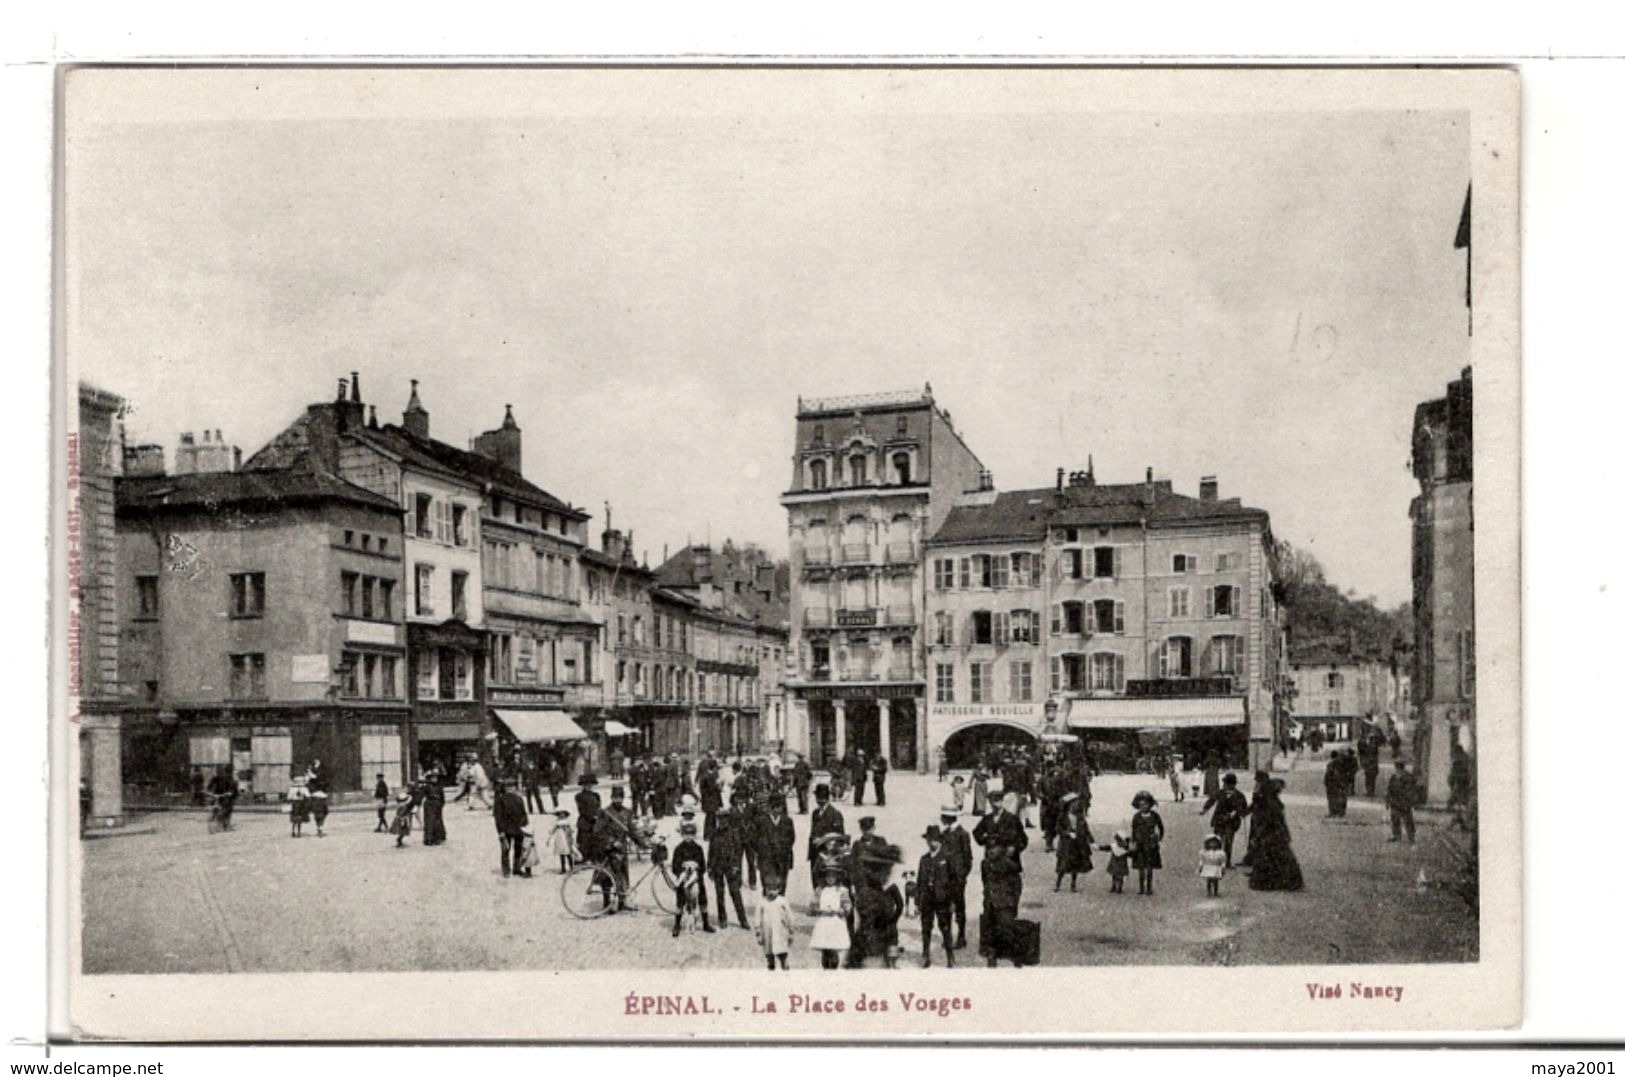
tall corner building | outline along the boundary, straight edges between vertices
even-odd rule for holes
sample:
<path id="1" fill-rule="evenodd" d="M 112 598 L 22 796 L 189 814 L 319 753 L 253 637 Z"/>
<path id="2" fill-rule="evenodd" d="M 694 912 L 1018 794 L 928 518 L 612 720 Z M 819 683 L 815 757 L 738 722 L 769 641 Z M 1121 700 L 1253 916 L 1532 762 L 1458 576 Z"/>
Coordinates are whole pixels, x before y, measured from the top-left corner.
<path id="1" fill-rule="evenodd" d="M 855 749 L 886 756 L 893 767 L 924 771 L 927 766 L 924 541 L 939 528 L 957 497 L 992 486 L 986 469 L 953 427 L 949 413 L 938 407 L 927 383 L 925 390 L 798 400 L 792 479 L 781 500 L 788 513 L 791 572 L 790 645 L 785 667 L 789 748 L 808 754 L 814 766 Z"/>

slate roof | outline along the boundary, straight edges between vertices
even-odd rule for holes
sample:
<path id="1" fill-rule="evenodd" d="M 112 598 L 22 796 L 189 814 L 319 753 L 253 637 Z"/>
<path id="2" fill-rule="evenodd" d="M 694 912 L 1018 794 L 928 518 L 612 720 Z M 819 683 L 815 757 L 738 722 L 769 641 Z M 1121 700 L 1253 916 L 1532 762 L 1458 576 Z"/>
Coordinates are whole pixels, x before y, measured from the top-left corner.
<path id="1" fill-rule="evenodd" d="M 1175 493 L 1167 480 L 1154 482 L 1154 494 L 1145 483 L 1071 486 L 1058 491 L 1053 487 L 1005 492 L 986 505 L 955 505 L 930 541 L 933 545 L 999 541 L 1042 541 L 1052 526 L 1101 526 L 1139 523 L 1144 518 L 1152 528 L 1218 520 L 1256 520 L 1268 524 L 1268 515 L 1262 510 L 1245 507 L 1236 499 L 1206 501 Z"/>
<path id="2" fill-rule="evenodd" d="M 544 490 L 517 473 L 478 453 L 458 448 L 431 438 L 420 438 L 399 426 L 389 424 L 381 427 L 347 431 L 347 435 L 400 457 L 410 464 L 431 471 L 446 473 L 457 478 L 485 483 L 501 494 L 585 520 L 589 515 Z"/>
<path id="3" fill-rule="evenodd" d="M 116 501 L 119 512 L 154 512 L 252 506 L 274 507 L 295 502 L 334 500 L 371 507 L 399 516 L 402 509 L 393 501 L 330 474 L 308 468 L 289 469 L 244 471 L 156 476 L 121 477 L 116 484 Z"/>

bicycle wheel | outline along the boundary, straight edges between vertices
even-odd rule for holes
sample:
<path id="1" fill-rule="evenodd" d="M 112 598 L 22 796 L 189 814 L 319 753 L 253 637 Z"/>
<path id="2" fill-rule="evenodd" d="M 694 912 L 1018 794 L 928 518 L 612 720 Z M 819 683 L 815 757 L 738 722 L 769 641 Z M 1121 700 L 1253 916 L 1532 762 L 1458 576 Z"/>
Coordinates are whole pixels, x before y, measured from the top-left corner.
<path id="1" fill-rule="evenodd" d="M 609 873 L 595 864 L 586 863 L 576 867 L 564 877 L 561 886 L 561 899 L 567 911 L 577 918 L 588 920 L 603 916 L 613 904 L 613 881 Z"/>
<path id="2" fill-rule="evenodd" d="M 665 914 L 674 915 L 678 910 L 678 900 L 675 886 L 664 864 L 659 864 L 652 868 L 648 877 L 650 890 L 655 903 Z"/>

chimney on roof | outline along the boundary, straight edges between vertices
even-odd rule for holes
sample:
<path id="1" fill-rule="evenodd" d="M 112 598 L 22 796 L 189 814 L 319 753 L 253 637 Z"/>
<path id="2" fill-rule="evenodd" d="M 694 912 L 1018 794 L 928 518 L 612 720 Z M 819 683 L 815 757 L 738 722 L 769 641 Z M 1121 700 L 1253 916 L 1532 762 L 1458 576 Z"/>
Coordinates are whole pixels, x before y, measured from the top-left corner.
<path id="1" fill-rule="evenodd" d="M 403 427 L 408 433 L 425 440 L 429 439 L 429 413 L 422 405 L 418 392 L 418 379 L 411 379 L 411 394 L 406 408 L 403 414 Z"/>
<path id="2" fill-rule="evenodd" d="M 516 474 L 522 474 L 522 464 L 521 431 L 513 416 L 512 405 L 508 403 L 503 421 L 499 428 L 482 433 L 474 439 L 473 448 L 475 452 L 492 460 Z"/>
<path id="3" fill-rule="evenodd" d="M 226 445 L 222 431 L 203 429 L 201 442 L 197 441 L 190 431 L 181 435 L 176 455 L 174 475 L 232 472 L 240 460 L 240 452 L 235 447 Z"/>
<path id="4" fill-rule="evenodd" d="M 123 474 L 128 477 L 161 476 L 165 474 L 164 450 L 160 444 L 142 444 L 133 446 L 125 446 L 123 454 Z"/>
<path id="5" fill-rule="evenodd" d="M 368 428 L 374 430 L 378 429 L 378 424 L 376 412 L 376 405 L 369 405 L 369 409 Z"/>
<path id="6" fill-rule="evenodd" d="M 359 390 L 359 373 L 355 371 L 351 371 L 350 396 L 350 401 L 354 403 L 361 403 L 361 398 Z"/>
<path id="7" fill-rule="evenodd" d="M 1064 467 L 1057 467 L 1056 474 L 1056 490 L 1058 494 L 1064 489 L 1065 475 L 1065 471 Z"/>
<path id="8" fill-rule="evenodd" d="M 1200 501 L 1206 503 L 1216 502 L 1218 498 L 1218 481 L 1216 476 L 1205 476 L 1200 479 Z"/>

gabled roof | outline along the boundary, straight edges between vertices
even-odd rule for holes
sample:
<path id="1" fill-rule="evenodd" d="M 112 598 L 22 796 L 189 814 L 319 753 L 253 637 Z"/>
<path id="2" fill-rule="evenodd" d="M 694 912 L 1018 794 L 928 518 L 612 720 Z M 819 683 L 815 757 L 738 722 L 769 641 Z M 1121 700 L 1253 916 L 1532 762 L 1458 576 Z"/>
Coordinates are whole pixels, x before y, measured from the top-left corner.
<path id="1" fill-rule="evenodd" d="M 959 544 L 996 541 L 1042 541 L 1052 526 L 1099 526 L 1147 523 L 1151 528 L 1217 520 L 1255 520 L 1267 523 L 1268 515 L 1262 510 L 1245 507 L 1236 499 L 1206 501 L 1173 492 L 1171 483 L 1165 480 L 1152 483 L 1068 486 L 1060 490 L 1050 487 L 1001 493 L 988 505 L 956 505 L 929 541 L 933 544 Z"/>
<path id="2" fill-rule="evenodd" d="M 590 515 L 558 498 L 518 474 L 484 455 L 455 447 L 431 438 L 420 438 L 399 426 L 388 424 L 381 427 L 348 431 L 347 435 L 397 456 L 408 464 L 464 480 L 488 485 L 503 495 L 580 519 L 587 519 Z"/>
<path id="3" fill-rule="evenodd" d="M 174 476 L 121 477 L 116 484 L 117 511 L 134 513 L 258 506 L 273 507 L 297 502 L 338 501 L 370 507 L 399 516 L 401 508 L 397 503 L 342 479 L 306 466 L 302 468 L 191 474 Z"/>

